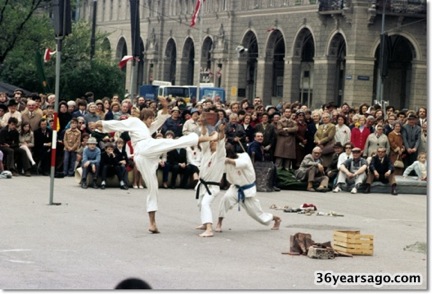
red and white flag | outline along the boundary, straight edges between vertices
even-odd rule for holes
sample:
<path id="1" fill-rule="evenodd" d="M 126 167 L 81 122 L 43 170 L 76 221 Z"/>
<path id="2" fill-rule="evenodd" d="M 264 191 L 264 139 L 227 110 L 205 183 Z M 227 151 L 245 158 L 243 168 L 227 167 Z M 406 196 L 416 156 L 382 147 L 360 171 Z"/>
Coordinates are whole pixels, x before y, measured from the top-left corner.
<path id="1" fill-rule="evenodd" d="M 45 48 L 44 57 L 44 61 L 45 63 L 49 61 L 52 58 L 50 57 L 56 53 L 56 51 L 51 51 L 48 47 L 46 50 Z"/>
<path id="2" fill-rule="evenodd" d="M 197 21 L 200 9 L 201 9 L 202 3 L 203 2 L 205 2 L 205 0 L 197 0 L 194 12 L 192 16 L 192 18 L 190 23 L 190 27 L 194 27 Z"/>
<path id="3" fill-rule="evenodd" d="M 120 61 L 118 64 L 119 68 L 121 69 L 126 65 L 128 61 L 133 59 L 134 57 L 131 55 L 125 55 Z"/>

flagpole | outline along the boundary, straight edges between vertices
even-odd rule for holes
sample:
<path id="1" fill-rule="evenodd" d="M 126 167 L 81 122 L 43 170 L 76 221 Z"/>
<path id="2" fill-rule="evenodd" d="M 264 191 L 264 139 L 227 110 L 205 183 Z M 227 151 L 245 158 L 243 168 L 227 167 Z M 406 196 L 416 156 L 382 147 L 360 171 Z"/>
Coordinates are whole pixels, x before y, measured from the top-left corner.
<path id="1" fill-rule="evenodd" d="M 196 102 L 199 102 L 200 100 L 200 88 L 201 72 L 202 44 L 201 45 L 202 35 L 202 12 L 204 9 L 204 5 L 205 1 L 203 0 L 199 0 L 197 1 L 202 1 L 201 5 L 201 9 L 200 9 L 198 14 L 199 20 L 199 38 L 198 42 L 199 46 L 198 55 L 199 53 L 198 64 L 198 80 L 196 96 Z"/>

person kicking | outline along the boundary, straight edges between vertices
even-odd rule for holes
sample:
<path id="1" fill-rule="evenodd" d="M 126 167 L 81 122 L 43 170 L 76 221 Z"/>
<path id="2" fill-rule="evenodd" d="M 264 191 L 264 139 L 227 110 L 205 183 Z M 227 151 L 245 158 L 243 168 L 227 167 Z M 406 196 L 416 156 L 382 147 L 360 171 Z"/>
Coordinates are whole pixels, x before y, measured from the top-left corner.
<path id="1" fill-rule="evenodd" d="M 128 119 L 118 121 L 116 120 L 104 121 L 98 120 L 95 126 L 104 132 L 128 131 L 131 139 L 134 150 L 134 161 L 143 178 L 148 191 L 146 204 L 149 217 L 149 232 L 154 234 L 160 232 L 157 227 L 155 216 L 158 209 L 158 186 L 157 171 L 159 160 L 159 156 L 163 153 L 178 148 L 184 148 L 190 146 L 195 146 L 202 142 L 206 142 L 217 139 L 218 135 L 217 132 L 211 136 L 198 136 L 195 132 L 177 139 L 166 139 L 168 138 L 156 139 L 152 138 L 152 134 L 156 132 L 170 116 L 168 109 L 169 102 L 163 97 L 159 97 L 162 107 L 155 120 L 155 114 L 152 109 L 145 108 L 141 110 L 139 118 L 130 116 Z"/>
<path id="2" fill-rule="evenodd" d="M 218 139 L 208 142 L 201 143 L 202 153 L 202 158 L 200 166 L 200 178 L 195 188 L 196 194 L 196 199 L 198 199 L 198 205 L 200 209 L 201 225 L 196 228 L 206 231 L 198 235 L 201 237 L 213 237 L 213 231 L 212 227 L 213 221 L 211 206 L 214 200 L 220 191 L 220 184 L 224 171 L 224 163 L 226 155 L 225 144 L 225 124 L 220 124 L 218 130 Z M 207 135 L 207 127 L 205 123 L 205 112 L 201 117 L 201 125 L 202 123 L 201 135 Z"/>
<path id="3" fill-rule="evenodd" d="M 281 222 L 281 218 L 270 213 L 265 213 L 262 209 L 259 201 L 256 197 L 256 185 L 255 183 L 256 177 L 252 161 L 247 153 L 236 153 L 233 145 L 226 143 L 226 149 L 227 157 L 225 160 L 225 168 L 227 179 L 231 184 L 231 185 L 221 200 L 219 210 L 219 217 L 215 232 L 222 232 L 222 223 L 227 212 L 237 204 L 240 211 L 240 206 L 246 210 L 247 214 L 260 223 L 268 226 L 273 220 L 274 222 L 272 230 L 278 230 Z"/>

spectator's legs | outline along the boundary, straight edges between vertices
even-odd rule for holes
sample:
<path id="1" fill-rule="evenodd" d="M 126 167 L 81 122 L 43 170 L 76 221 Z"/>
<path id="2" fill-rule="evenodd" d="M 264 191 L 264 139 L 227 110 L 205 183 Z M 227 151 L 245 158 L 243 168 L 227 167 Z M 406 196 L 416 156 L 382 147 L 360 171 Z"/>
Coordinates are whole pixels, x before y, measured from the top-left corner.
<path id="1" fill-rule="evenodd" d="M 69 175 L 68 174 L 69 166 L 71 160 L 70 155 L 71 155 L 71 151 L 66 151 L 65 149 L 64 153 L 63 162 L 63 171 L 65 176 Z"/>
<path id="2" fill-rule="evenodd" d="M 12 173 L 16 173 L 15 163 L 14 156 L 14 149 L 7 147 L 1 147 L 1 151 L 3 152 L 6 157 L 6 170 L 8 170 L 12 172 Z"/>
<path id="3" fill-rule="evenodd" d="M 171 177 L 170 188 L 175 189 L 176 187 L 176 181 L 178 173 L 180 168 L 178 164 L 175 164 L 171 166 Z"/>
<path id="4" fill-rule="evenodd" d="M 23 145 L 19 147 L 25 151 L 30 162 L 32 166 L 36 164 L 36 162 L 34 161 L 32 153 L 29 147 L 25 145 Z"/>

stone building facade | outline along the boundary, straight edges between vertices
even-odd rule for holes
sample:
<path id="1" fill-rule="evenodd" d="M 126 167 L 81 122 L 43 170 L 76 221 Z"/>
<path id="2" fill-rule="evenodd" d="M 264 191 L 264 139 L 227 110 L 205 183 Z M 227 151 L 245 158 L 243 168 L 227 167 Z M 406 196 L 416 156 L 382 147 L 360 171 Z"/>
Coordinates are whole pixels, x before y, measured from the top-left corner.
<path id="1" fill-rule="evenodd" d="M 189 25 L 196 0 L 139 0 L 141 61 L 135 66 L 127 65 L 125 85 L 126 89 L 133 89 L 156 80 L 170 81 L 178 85 L 190 85 L 199 82 L 210 82 L 225 88 L 231 101 L 260 96 L 267 105 L 281 101 L 300 101 L 314 108 L 331 101 L 341 104 L 346 102 L 354 106 L 383 99 L 397 108 L 414 108 L 427 104 L 427 46 L 426 1 L 419 0 L 205 0 L 201 12 L 201 19 L 193 29 Z M 110 33 L 105 45 L 111 48 L 112 57 L 116 62 L 126 55 L 132 55 L 132 48 L 130 14 L 130 0 L 97 0 L 97 30 Z M 80 0 L 80 17 L 91 21 L 94 0 Z M 385 50 L 380 54 L 381 31 L 387 33 Z M 381 55 L 384 60 L 386 76 L 381 82 L 380 63 Z"/>

